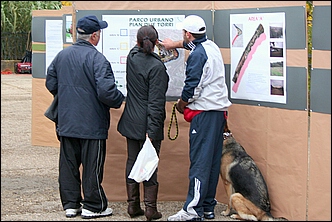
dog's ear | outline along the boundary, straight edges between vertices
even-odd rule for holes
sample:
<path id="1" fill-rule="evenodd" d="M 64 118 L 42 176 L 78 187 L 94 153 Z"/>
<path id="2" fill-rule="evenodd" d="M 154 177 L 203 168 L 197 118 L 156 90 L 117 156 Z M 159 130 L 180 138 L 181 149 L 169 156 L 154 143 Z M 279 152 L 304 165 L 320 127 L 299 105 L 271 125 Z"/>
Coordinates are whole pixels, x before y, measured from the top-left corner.
<path id="1" fill-rule="evenodd" d="M 224 140 L 228 138 L 228 137 L 232 137 L 232 134 L 229 128 L 228 129 L 228 125 L 227 120 L 226 120 L 223 133 L 223 138 Z"/>
<path id="2" fill-rule="evenodd" d="M 231 133 L 231 132 L 228 126 L 227 120 L 226 120 L 223 133 Z"/>

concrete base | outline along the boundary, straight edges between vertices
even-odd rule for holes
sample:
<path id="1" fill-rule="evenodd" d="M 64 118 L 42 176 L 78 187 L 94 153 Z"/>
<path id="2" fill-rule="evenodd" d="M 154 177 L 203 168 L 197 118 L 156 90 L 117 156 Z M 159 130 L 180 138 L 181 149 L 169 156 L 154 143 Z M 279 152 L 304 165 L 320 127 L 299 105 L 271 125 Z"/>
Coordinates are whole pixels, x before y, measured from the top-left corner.
<path id="1" fill-rule="evenodd" d="M 14 64 L 17 63 L 18 63 L 22 60 L 1 60 L 1 71 L 7 69 L 7 68 L 11 70 L 14 74 L 15 73 L 15 69 Z"/>

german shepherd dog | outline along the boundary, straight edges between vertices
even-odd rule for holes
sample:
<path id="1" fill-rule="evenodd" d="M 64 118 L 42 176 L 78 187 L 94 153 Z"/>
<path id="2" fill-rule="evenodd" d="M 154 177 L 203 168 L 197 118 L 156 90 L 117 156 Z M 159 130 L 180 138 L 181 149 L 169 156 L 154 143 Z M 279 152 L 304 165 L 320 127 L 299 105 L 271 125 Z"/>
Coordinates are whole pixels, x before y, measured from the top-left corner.
<path id="1" fill-rule="evenodd" d="M 268 221 L 279 220 L 278 218 L 274 218 L 270 213 L 271 207 L 267 186 L 262 174 L 252 158 L 248 155 L 243 147 L 236 141 L 228 127 L 227 121 L 224 130 L 224 138 L 221 162 L 220 174 L 225 187 L 228 200 L 227 209 L 220 214 L 224 216 L 229 216 L 234 219 L 257 221 Z"/>

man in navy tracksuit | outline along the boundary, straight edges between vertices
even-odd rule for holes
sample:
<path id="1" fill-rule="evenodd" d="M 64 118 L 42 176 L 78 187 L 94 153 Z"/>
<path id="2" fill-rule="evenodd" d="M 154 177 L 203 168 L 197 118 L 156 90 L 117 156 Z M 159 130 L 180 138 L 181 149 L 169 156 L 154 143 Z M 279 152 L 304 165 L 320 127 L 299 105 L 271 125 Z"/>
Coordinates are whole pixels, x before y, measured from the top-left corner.
<path id="1" fill-rule="evenodd" d="M 211 219 L 215 218 L 214 209 L 217 202 L 215 198 L 220 169 L 223 140 L 223 130 L 225 123 L 228 107 L 232 106 L 228 98 L 228 90 L 225 81 L 225 73 L 223 59 L 219 47 L 213 42 L 206 37 L 206 26 L 204 20 L 200 17 L 195 15 L 191 15 L 186 17 L 180 24 L 183 31 L 183 40 L 175 42 L 169 39 L 165 39 L 162 43 L 167 49 L 176 48 L 184 48 L 191 51 L 186 63 L 186 77 L 181 96 L 177 103 L 177 110 L 184 115 L 185 120 L 190 122 L 189 138 L 190 152 L 189 187 L 186 201 L 182 209 L 174 215 L 168 217 L 168 221 L 182 221 Z"/>

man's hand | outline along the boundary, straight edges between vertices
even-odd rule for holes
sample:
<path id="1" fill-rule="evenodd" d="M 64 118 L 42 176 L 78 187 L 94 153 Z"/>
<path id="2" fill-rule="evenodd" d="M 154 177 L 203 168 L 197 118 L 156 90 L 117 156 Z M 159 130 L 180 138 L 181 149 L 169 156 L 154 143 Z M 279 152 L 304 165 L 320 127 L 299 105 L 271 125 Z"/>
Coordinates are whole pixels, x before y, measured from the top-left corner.
<path id="1" fill-rule="evenodd" d="M 189 103 L 182 100 L 183 99 L 178 99 L 176 106 L 177 111 L 182 114 L 183 114 L 185 108 Z"/>
<path id="2" fill-rule="evenodd" d="M 160 44 L 164 46 L 166 50 L 168 50 L 178 48 L 183 48 L 183 40 L 178 41 L 174 41 L 168 38 L 164 39 L 163 41 L 159 41 Z"/>

